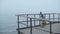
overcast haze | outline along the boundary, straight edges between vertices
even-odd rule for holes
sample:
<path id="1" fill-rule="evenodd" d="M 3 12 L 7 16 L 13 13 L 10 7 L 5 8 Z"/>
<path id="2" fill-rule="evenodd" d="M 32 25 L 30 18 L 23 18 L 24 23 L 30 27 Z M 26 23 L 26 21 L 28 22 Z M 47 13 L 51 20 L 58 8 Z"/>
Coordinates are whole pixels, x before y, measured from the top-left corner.
<path id="1" fill-rule="evenodd" d="M 60 0 L 0 0 L 0 24 L 1 24 L 0 30 L 1 28 L 4 29 L 5 27 L 8 27 L 8 26 L 15 25 L 16 24 L 16 16 L 15 16 L 16 14 L 25 14 L 25 13 L 39 13 L 40 11 L 44 13 L 60 13 Z M 5 25 L 5 26 L 2 26 L 2 25 Z M 10 25 L 10 24 L 12 24 Z M 7 29 L 7 28 L 6 28 Z M 3 30 L 2 30 L 3 31 Z"/>

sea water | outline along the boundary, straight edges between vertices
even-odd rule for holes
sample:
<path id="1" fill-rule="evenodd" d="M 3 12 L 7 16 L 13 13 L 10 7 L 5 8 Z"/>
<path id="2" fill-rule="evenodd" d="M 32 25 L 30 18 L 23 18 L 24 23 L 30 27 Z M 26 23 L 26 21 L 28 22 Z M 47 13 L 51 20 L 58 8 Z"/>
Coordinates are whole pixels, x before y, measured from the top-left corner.
<path id="1" fill-rule="evenodd" d="M 2 26 L 0 29 L 0 34 L 17 34 L 17 30 L 15 29 L 17 29 L 17 25 L 15 25 L 17 24 L 6 27 Z M 58 24 L 53 24 L 53 28 L 52 26 L 53 32 L 58 33 L 60 33 L 60 23 L 56 23 Z M 48 27 L 50 26 L 47 26 L 47 28 Z M 5 26 L 7 26 L 6 24 Z M 46 26 L 44 27 L 46 28 Z M 48 29 L 49 29 L 50 28 L 48 28 Z"/>

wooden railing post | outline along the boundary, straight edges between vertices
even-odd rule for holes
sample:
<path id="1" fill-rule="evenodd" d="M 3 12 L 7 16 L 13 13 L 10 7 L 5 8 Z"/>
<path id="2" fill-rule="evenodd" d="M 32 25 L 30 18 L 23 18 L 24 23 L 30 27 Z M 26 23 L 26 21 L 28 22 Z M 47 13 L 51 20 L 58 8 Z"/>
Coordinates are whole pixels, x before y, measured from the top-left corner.
<path id="1" fill-rule="evenodd" d="M 17 16 L 18 26 L 18 34 L 20 34 L 19 25 L 19 16 Z"/>
<path id="2" fill-rule="evenodd" d="M 35 13 L 34 15 L 34 27 L 35 25 Z"/>
<path id="3" fill-rule="evenodd" d="M 50 22 L 50 34 L 52 34 L 52 22 Z"/>
<path id="4" fill-rule="evenodd" d="M 32 34 L 32 18 L 30 18 L 30 34 Z"/>
<path id="5" fill-rule="evenodd" d="M 27 28 L 28 26 L 28 13 L 27 15 Z"/>

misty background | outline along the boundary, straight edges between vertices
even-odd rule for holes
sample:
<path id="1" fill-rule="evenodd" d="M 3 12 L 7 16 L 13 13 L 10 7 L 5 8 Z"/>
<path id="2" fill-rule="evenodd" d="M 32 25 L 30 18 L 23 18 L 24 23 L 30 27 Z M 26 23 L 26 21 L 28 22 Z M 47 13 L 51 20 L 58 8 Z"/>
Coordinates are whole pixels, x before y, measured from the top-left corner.
<path id="1" fill-rule="evenodd" d="M 42 12 L 45 13 L 60 13 L 60 0 L 0 0 L 0 32 L 7 32 L 16 31 L 17 23 L 17 17 L 14 15 L 19 14 L 30 14 Z"/>

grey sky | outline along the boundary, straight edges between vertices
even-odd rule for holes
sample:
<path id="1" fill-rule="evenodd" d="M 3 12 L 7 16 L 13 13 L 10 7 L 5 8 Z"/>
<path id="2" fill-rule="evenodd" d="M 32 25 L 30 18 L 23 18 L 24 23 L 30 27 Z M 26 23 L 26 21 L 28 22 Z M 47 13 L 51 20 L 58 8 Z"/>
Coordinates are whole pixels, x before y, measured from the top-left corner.
<path id="1" fill-rule="evenodd" d="M 0 0 L 1 3 L 1 9 L 0 10 L 4 12 L 7 12 L 7 13 L 13 12 L 13 13 L 19 13 L 20 12 L 20 13 L 27 13 L 28 10 L 28 13 L 31 13 L 35 11 L 36 12 L 39 13 L 39 11 L 42 11 L 43 12 L 43 11 L 54 11 L 55 12 L 55 11 L 58 11 L 58 13 L 60 8 L 59 7 L 60 6 L 60 2 L 59 2 L 60 0 Z M 38 10 L 36 11 L 36 10 Z M 31 11 L 33 11 L 31 12 Z M 38 11 L 38 12 L 37 12 Z"/>

